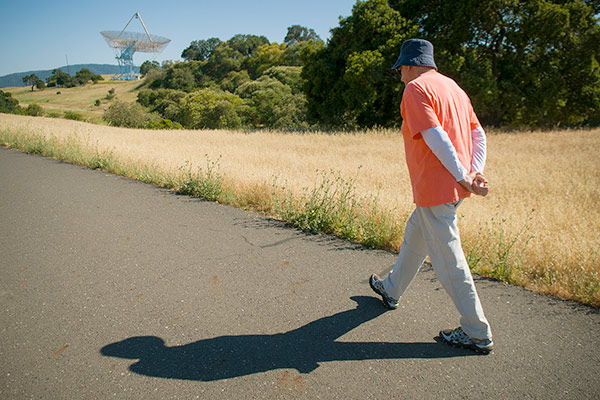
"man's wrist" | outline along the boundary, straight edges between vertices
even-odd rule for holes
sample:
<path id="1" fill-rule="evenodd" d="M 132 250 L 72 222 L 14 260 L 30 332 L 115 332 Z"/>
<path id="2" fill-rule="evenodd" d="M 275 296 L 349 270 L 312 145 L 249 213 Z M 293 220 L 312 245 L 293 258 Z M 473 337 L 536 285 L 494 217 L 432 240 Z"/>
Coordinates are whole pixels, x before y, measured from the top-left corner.
<path id="1" fill-rule="evenodd" d="M 458 182 L 462 181 L 466 179 L 468 174 L 467 175 L 466 169 L 465 169 L 461 167 L 459 171 L 459 175 L 457 176 L 455 176 L 456 181 Z"/>

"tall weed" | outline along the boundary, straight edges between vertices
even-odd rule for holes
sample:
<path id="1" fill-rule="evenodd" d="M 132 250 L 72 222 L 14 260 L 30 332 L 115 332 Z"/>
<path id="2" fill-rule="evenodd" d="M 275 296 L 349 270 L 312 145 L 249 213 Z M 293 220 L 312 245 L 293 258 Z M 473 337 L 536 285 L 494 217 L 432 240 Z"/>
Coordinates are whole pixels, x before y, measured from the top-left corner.
<path id="1" fill-rule="evenodd" d="M 510 283 L 517 283 L 522 281 L 523 277 L 522 273 L 523 265 L 526 261 L 525 256 L 527 246 L 534 237 L 530 232 L 530 224 L 533 219 L 534 209 L 532 209 L 525 223 L 519 228 L 515 230 L 510 219 L 502 217 L 497 214 L 492 217 L 490 221 L 479 225 L 479 228 L 475 237 L 465 241 L 465 254 L 470 268 L 475 272 Z"/>
<path id="2" fill-rule="evenodd" d="M 182 183 L 177 191 L 181 194 L 188 195 L 201 198 L 208 201 L 219 201 L 220 197 L 223 193 L 223 177 L 218 171 L 218 161 L 211 161 L 206 155 L 206 168 L 198 167 L 197 172 L 193 172 L 190 163 L 187 163 L 185 168 L 181 168 Z"/>
<path id="3" fill-rule="evenodd" d="M 91 157 L 87 163 L 87 167 L 88 166 L 93 169 L 99 169 L 107 171 L 114 171 L 115 163 L 115 157 L 113 152 L 100 153 L 97 150 Z"/>
<path id="4" fill-rule="evenodd" d="M 399 225 L 402 221 L 397 221 L 391 212 L 381 210 L 376 197 L 369 199 L 358 199 L 356 195 L 355 179 L 344 179 L 340 173 L 331 170 L 320 172 L 318 181 L 313 188 L 304 188 L 303 194 L 298 197 L 290 190 L 278 184 L 276 179 L 273 185 L 273 210 L 276 216 L 296 227 L 304 231 L 312 233 L 329 233 L 376 248 L 384 248 L 391 249 L 398 237 L 400 232 Z"/>

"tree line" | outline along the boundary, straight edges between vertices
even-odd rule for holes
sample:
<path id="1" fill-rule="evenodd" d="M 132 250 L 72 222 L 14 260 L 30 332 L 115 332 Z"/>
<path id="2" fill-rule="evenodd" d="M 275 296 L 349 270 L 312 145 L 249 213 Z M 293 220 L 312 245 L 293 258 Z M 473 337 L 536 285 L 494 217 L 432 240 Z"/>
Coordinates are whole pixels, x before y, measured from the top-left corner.
<path id="1" fill-rule="evenodd" d="M 403 84 L 392 84 L 386 72 L 398 56 L 402 42 L 412 36 L 430 40 L 435 45 L 435 56 L 439 71 L 455 79 L 468 92 L 482 124 L 500 127 L 542 127 L 600 125 L 600 29 L 598 18 L 600 3 L 596 0 L 551 1 L 547 0 L 428 0 L 371 0 L 357 2 L 350 16 L 341 20 L 340 25 L 332 30 L 332 35 L 327 45 L 309 58 L 303 71 L 309 118 L 335 126 L 395 126 L 401 119 L 399 108 Z"/>
<path id="2" fill-rule="evenodd" d="M 404 85 L 390 67 L 398 56 L 403 40 L 415 37 L 428 39 L 434 44 L 436 61 L 440 72 L 456 80 L 467 92 L 481 121 L 485 126 L 542 128 L 562 126 L 600 126 L 600 2 L 596 0 L 438 0 L 358 0 L 353 8 L 351 15 L 340 20 L 325 44 L 312 29 L 296 25 L 289 27 L 283 43 L 271 42 L 264 36 L 238 34 L 225 41 L 213 38 L 192 41 L 182 52 L 183 62 L 144 62 L 139 70 L 145 77 L 146 88 L 140 91 L 136 105 L 115 104 L 106 116 L 108 123 L 135 126 L 203 128 L 354 129 L 374 127 L 397 127 L 401 124 L 400 105 Z M 127 123 L 127 115 L 135 115 L 137 122 Z M 56 84 L 63 85 L 57 72 Z"/>
<path id="3" fill-rule="evenodd" d="M 598 20 L 600 4 L 597 0 L 460 0 L 449 2 L 442 0 L 366 0 L 356 2 L 349 17 L 340 19 L 339 26 L 332 29 L 330 38 L 326 44 L 311 30 L 297 25 L 289 28 L 283 44 L 271 43 L 263 36 L 237 35 L 226 41 L 215 38 L 193 41 L 182 53 L 184 62 L 160 66 L 156 63 L 141 65 L 150 87 L 140 93 L 138 102 L 150 110 L 190 128 L 238 128 L 242 127 L 295 128 L 317 127 L 353 129 L 378 126 L 397 127 L 401 123 L 400 106 L 403 85 L 390 68 L 398 56 L 402 42 L 410 37 L 422 37 L 434 43 L 439 71 L 455 79 L 469 94 L 482 123 L 487 126 L 506 127 L 541 127 L 600 125 L 600 28 Z"/>
<path id="4" fill-rule="evenodd" d="M 289 27 L 283 43 L 270 42 L 265 36 L 238 34 L 225 41 L 215 38 L 194 41 L 182 51 L 183 62 L 166 62 L 160 65 L 156 62 L 145 61 L 139 69 L 148 87 L 138 92 L 138 102 L 149 113 L 159 116 L 165 124 L 193 129 L 228 129 L 251 128 L 305 129 L 311 126 L 306 115 L 306 97 L 303 92 L 304 80 L 301 75 L 304 57 L 323 47 L 324 43 L 312 29 L 296 25 Z M 123 116 L 132 114 L 132 108 L 119 104 L 114 104 L 121 112 L 108 113 L 106 120 L 112 124 L 123 123 Z M 136 118 L 144 111 L 136 108 Z M 153 118 L 149 115 L 143 120 L 150 122 Z"/>
<path id="5" fill-rule="evenodd" d="M 42 90 L 48 87 L 66 87 L 68 88 L 76 86 L 84 85 L 91 81 L 91 82 L 95 83 L 98 81 L 105 79 L 100 75 L 95 74 L 85 67 L 76 72 L 75 76 L 72 76 L 64 72 L 60 69 L 54 69 L 51 75 L 47 78 L 45 82 L 34 73 L 23 77 L 22 79 L 23 83 L 27 86 L 31 85 L 32 92 L 36 88 Z"/>

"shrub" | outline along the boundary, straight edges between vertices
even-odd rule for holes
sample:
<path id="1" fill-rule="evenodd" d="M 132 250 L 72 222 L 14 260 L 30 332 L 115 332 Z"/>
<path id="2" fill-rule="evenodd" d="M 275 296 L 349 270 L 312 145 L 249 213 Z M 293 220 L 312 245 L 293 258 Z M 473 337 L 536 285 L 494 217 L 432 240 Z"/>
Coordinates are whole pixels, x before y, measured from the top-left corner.
<path id="1" fill-rule="evenodd" d="M 146 74 L 144 79 L 146 83 L 150 87 L 154 88 L 158 88 L 161 86 L 162 82 L 166 75 L 165 71 L 158 69 L 150 69 L 147 74 Z"/>
<path id="2" fill-rule="evenodd" d="M 97 99 L 94 104 L 96 106 L 100 106 L 101 104 L 101 100 L 99 99 Z"/>
<path id="3" fill-rule="evenodd" d="M 156 116 L 148 112 L 138 103 L 128 103 L 117 101 L 109 107 L 102 117 L 110 126 L 118 126 L 134 128 L 147 128 L 151 122 L 158 120 Z"/>
<path id="4" fill-rule="evenodd" d="M 184 91 L 169 89 L 160 89 L 156 90 L 141 90 L 138 94 L 138 103 L 147 108 L 151 111 L 160 114 L 164 119 L 168 119 L 172 121 L 178 121 L 181 115 L 181 110 L 180 105 L 181 101 L 186 95 Z"/>
<path id="5" fill-rule="evenodd" d="M 18 100 L 12 97 L 11 93 L 5 92 L 0 89 L 0 112 L 7 113 L 15 113 L 19 109 L 20 109 Z"/>
<path id="6" fill-rule="evenodd" d="M 171 120 L 167 119 L 162 119 L 159 121 L 153 121 L 149 123 L 148 128 L 153 129 L 181 129 L 183 128 L 181 124 L 177 122 L 172 122 Z"/>
<path id="7" fill-rule="evenodd" d="M 25 110 L 25 114 L 31 116 L 40 116 L 44 115 L 44 111 L 42 107 L 38 104 L 36 103 L 31 103 L 33 104 L 29 104 Z"/>
<path id="8" fill-rule="evenodd" d="M 115 98 L 115 90 L 116 89 L 112 88 L 108 91 L 108 94 L 104 97 L 108 100 L 111 100 Z"/>
<path id="9" fill-rule="evenodd" d="M 243 102 L 238 96 L 215 89 L 208 88 L 193 92 L 187 95 L 181 102 L 182 121 L 185 127 L 195 129 L 235 129 L 242 127 L 242 121 L 240 114 L 243 108 Z"/>
<path id="10" fill-rule="evenodd" d="M 66 119 L 80 121 L 85 121 L 85 117 L 79 113 L 72 111 L 65 111 L 63 115 L 64 118 Z"/>
<path id="11" fill-rule="evenodd" d="M 249 111 L 246 117 L 247 122 L 250 126 L 257 127 L 284 128 L 300 128 L 307 127 L 304 121 L 305 107 L 305 98 L 303 94 L 299 94 L 293 95 L 291 87 L 283 83 L 279 80 L 268 76 L 263 76 L 257 80 L 244 83 L 236 90 L 236 94 L 240 96 L 246 103 L 249 107 Z"/>

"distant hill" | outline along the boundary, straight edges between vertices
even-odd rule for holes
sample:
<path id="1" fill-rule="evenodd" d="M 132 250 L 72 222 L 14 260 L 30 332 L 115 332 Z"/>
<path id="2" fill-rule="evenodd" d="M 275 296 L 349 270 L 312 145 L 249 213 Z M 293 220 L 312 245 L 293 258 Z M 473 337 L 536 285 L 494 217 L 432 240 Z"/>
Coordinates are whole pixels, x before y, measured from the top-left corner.
<path id="1" fill-rule="evenodd" d="M 76 72 L 84 68 L 89 69 L 92 73 L 100 75 L 109 74 L 115 74 L 119 72 L 119 68 L 117 65 L 105 64 L 78 64 L 74 65 L 57 67 L 64 72 L 74 76 Z M 25 75 L 36 74 L 41 79 L 45 81 L 52 73 L 53 69 L 32 71 L 16 73 L 11 74 L 0 77 L 0 88 L 7 87 L 23 87 L 24 86 L 22 79 Z M 139 67 L 135 67 L 134 71 L 139 73 Z"/>

